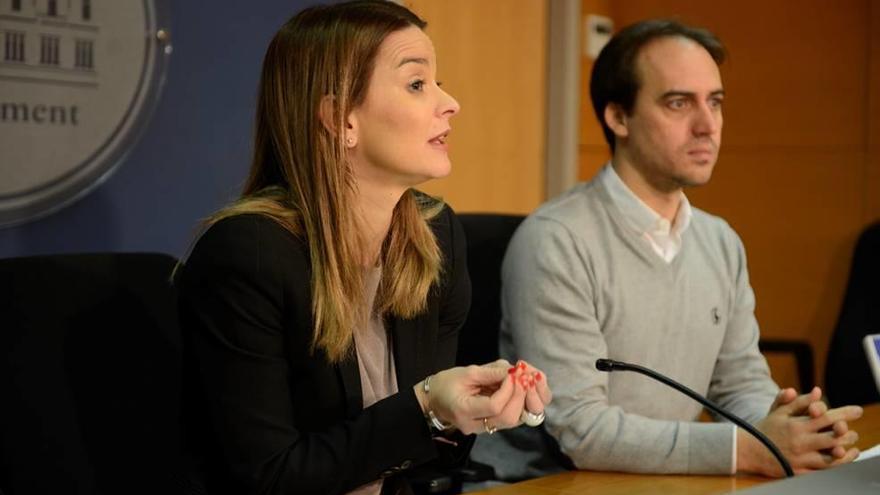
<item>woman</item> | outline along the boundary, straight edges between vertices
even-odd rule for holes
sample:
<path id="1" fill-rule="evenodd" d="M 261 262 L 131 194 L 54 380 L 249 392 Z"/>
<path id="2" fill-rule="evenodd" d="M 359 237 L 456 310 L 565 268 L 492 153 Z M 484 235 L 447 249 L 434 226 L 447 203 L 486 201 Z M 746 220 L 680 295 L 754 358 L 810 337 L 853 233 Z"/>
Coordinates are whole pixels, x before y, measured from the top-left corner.
<path id="1" fill-rule="evenodd" d="M 293 17 L 274 37 L 265 56 L 258 100 L 253 164 L 241 200 L 214 215 L 179 275 L 180 305 L 186 340 L 188 443 L 192 451 L 195 490 L 242 493 L 397 493 L 408 486 L 404 475 L 417 465 L 463 458 L 473 440 L 463 435 L 541 421 L 550 393 L 541 373 L 522 363 L 514 367 L 503 361 L 479 367 L 453 368 L 458 330 L 466 315 L 471 298 L 462 230 L 449 207 L 410 188 L 428 179 L 446 176 L 450 170 L 446 140 L 459 104 L 438 86 L 433 46 L 422 30 L 426 23 L 398 4 L 373 0 L 310 8 Z"/>

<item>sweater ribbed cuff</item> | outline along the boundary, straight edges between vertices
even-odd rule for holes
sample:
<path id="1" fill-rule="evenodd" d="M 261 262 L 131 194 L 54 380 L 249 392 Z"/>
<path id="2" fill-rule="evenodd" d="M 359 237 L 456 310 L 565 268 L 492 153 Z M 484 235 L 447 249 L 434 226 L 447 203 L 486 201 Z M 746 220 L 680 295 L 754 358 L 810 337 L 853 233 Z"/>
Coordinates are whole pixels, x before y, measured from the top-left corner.
<path id="1" fill-rule="evenodd" d="M 688 470 L 689 474 L 730 474 L 735 462 L 734 447 L 736 429 L 734 425 L 726 423 L 687 423 L 689 430 L 688 437 L 689 441 Z"/>

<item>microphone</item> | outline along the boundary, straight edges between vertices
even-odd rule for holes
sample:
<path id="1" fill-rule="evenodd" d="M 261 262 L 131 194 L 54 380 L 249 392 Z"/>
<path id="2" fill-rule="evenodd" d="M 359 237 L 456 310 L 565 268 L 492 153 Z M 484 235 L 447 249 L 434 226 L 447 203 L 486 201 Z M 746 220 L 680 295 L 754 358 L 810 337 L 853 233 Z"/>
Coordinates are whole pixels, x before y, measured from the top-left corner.
<path id="1" fill-rule="evenodd" d="M 766 446 L 769 451 L 774 455 L 783 469 L 787 477 L 793 477 L 794 473 L 790 465 L 778 448 L 771 440 L 744 420 L 725 410 L 691 389 L 653 370 L 642 366 L 614 360 L 599 358 L 595 364 L 597 369 L 604 372 L 623 371 L 631 371 L 642 374 L 667 385 L 690 397 L 700 403 L 708 409 L 725 418 L 748 432 Z"/>

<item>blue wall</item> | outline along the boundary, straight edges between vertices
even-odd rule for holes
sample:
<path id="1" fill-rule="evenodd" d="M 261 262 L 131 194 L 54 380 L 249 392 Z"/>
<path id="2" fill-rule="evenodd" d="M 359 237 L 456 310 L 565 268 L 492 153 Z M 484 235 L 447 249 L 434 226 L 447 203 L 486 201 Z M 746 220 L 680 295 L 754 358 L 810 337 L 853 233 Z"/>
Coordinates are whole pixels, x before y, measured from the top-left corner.
<path id="1" fill-rule="evenodd" d="M 315 1 L 299 0 L 263 0 L 253 3 L 230 0 L 203 2 L 169 0 L 173 49 L 167 72 L 167 79 L 156 110 L 146 130 L 125 160 L 108 180 L 79 201 L 50 216 L 16 227 L 0 229 L 0 257 L 53 253 L 101 251 L 158 251 L 180 256 L 186 251 L 199 219 L 236 197 L 248 170 L 254 106 L 262 56 L 271 37 L 290 16 Z"/>

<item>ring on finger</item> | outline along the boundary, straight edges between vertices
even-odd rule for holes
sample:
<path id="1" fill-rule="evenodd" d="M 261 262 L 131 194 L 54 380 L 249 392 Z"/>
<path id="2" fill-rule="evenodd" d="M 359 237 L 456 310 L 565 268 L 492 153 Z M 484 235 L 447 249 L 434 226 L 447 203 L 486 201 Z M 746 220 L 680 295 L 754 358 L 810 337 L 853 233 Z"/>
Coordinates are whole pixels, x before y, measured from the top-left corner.
<path id="1" fill-rule="evenodd" d="M 486 432 L 490 435 L 494 434 L 497 430 L 497 426 L 490 426 L 489 421 L 488 423 L 488 418 L 483 418 L 483 424 Z"/>
<path id="2" fill-rule="evenodd" d="M 524 409 L 521 414 L 520 418 L 523 423 L 529 426 L 534 427 L 538 426 L 544 422 L 545 416 L 545 412 L 541 411 L 540 413 L 536 414 Z"/>

